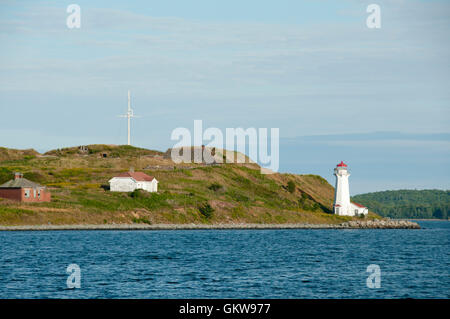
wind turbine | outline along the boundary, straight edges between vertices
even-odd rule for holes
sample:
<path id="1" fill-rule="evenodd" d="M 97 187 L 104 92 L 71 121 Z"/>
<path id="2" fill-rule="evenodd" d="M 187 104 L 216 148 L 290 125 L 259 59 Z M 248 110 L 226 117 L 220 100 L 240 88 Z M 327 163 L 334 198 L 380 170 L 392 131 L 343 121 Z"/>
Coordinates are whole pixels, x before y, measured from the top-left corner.
<path id="1" fill-rule="evenodd" d="M 137 118 L 140 116 L 135 116 L 132 109 L 131 108 L 131 104 L 130 99 L 131 101 L 130 94 L 130 90 L 128 90 L 128 109 L 127 114 L 123 115 L 119 115 L 119 117 L 123 117 L 127 118 L 128 122 L 128 144 L 126 145 L 131 145 L 130 140 L 130 128 L 131 118 Z"/>

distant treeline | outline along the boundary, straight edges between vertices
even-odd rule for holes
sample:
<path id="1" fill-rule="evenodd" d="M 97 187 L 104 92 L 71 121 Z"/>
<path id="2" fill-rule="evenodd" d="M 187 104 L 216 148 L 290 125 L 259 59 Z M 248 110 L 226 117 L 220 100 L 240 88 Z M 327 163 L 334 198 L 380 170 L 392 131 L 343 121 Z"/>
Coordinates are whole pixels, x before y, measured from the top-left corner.
<path id="1" fill-rule="evenodd" d="M 436 190 L 398 190 L 394 191 L 386 191 L 369 193 L 353 196 L 351 200 L 366 206 L 372 211 L 384 217 L 397 218 L 437 219 L 447 219 L 450 215 L 450 191 Z"/>

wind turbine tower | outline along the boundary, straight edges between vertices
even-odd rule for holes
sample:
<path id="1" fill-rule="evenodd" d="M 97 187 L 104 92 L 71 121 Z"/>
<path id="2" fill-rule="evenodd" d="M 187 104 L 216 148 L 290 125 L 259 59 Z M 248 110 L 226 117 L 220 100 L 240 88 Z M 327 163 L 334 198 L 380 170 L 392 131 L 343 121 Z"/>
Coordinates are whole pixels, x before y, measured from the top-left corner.
<path id="1" fill-rule="evenodd" d="M 132 109 L 131 108 L 131 103 L 130 90 L 128 90 L 128 109 L 127 114 L 118 116 L 121 117 L 126 117 L 128 122 L 128 136 L 127 145 L 131 145 L 130 132 L 130 128 L 131 118 L 135 118 L 139 116 L 135 116 Z"/>

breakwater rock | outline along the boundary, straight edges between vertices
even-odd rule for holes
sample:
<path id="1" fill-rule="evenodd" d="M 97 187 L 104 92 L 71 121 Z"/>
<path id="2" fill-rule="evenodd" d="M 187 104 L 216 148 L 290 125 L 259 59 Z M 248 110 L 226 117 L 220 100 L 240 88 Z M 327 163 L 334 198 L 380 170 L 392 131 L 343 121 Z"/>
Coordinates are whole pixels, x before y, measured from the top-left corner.
<path id="1" fill-rule="evenodd" d="M 405 220 L 395 220 L 383 219 L 381 220 L 354 220 L 350 221 L 340 224 L 344 228 L 367 229 L 420 229 L 420 227 L 417 223 Z"/>
<path id="2" fill-rule="evenodd" d="M 310 224 L 306 223 L 274 224 L 261 224 L 239 223 L 213 224 L 111 224 L 91 225 L 87 224 L 77 225 L 31 225 L 9 226 L 0 226 L 0 230 L 8 231 L 32 230 L 36 231 L 43 230 L 173 230 L 206 229 L 420 229 L 420 226 L 416 223 L 404 220 L 354 220 L 338 224 Z"/>

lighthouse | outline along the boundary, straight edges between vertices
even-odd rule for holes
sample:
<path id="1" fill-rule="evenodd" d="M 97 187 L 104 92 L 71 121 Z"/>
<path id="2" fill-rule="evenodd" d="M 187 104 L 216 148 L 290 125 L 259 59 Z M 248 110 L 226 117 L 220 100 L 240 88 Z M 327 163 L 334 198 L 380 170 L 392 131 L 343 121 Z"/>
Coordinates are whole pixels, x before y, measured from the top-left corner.
<path id="1" fill-rule="evenodd" d="M 333 206 L 334 214 L 346 216 L 364 215 L 368 214 L 368 209 L 362 205 L 355 203 L 350 202 L 349 182 L 349 178 L 350 174 L 348 170 L 348 165 L 341 161 L 334 170 L 334 175 L 336 176 L 335 197 L 334 205 Z"/>

